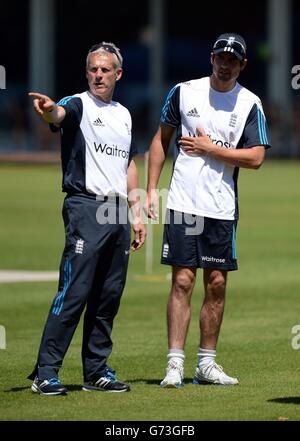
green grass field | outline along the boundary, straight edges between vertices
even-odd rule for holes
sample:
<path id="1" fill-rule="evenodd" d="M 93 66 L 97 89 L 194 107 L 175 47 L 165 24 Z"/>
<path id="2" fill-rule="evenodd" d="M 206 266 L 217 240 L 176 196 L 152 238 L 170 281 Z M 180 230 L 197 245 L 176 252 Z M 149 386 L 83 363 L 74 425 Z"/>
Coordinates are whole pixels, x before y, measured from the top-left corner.
<path id="1" fill-rule="evenodd" d="M 186 385 L 182 390 L 159 389 L 159 383 L 164 375 L 167 348 L 165 312 L 170 283 L 168 279 L 170 268 L 159 264 L 162 227 L 158 225 L 153 227 L 154 241 L 154 255 L 153 274 L 145 274 L 146 249 L 131 256 L 128 280 L 113 332 L 114 347 L 110 362 L 122 380 L 130 383 L 132 391 L 126 394 L 85 393 L 81 391 L 81 325 L 77 330 L 60 373 L 60 378 L 70 391 L 67 397 L 42 397 L 32 393 L 26 377 L 33 367 L 45 319 L 56 289 L 55 282 L 0 284 L 0 324 L 6 328 L 7 348 L 0 351 L 0 420 L 31 420 L 166 421 L 196 421 L 211 420 L 252 421 L 300 420 L 300 352 L 292 348 L 292 326 L 300 324 L 299 305 L 300 281 L 300 187 L 299 182 L 300 162 L 267 161 L 259 171 L 241 170 L 239 183 L 240 205 L 240 218 L 237 245 L 240 271 L 230 274 L 225 313 L 216 359 L 230 375 L 239 377 L 240 385 L 236 387 L 196 386 L 191 384 L 196 361 L 196 353 L 198 346 L 198 312 L 203 296 L 200 269 L 193 299 L 192 318 L 187 342 L 185 367 Z M 40 166 L 0 165 L 0 269 L 57 270 L 64 239 L 63 227 L 60 213 L 63 197 L 60 191 L 61 175 L 59 166 Z M 170 162 L 165 169 L 160 184 L 166 188 L 172 167 Z M 141 161 L 141 183 L 144 187 L 143 165 Z"/>

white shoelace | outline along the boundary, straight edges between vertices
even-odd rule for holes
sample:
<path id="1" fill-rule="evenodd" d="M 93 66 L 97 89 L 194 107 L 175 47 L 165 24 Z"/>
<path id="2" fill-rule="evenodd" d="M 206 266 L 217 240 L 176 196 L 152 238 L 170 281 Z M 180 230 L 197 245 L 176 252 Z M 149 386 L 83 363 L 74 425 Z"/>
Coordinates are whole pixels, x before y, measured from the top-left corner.
<path id="1" fill-rule="evenodd" d="M 171 360 L 170 360 L 167 367 L 167 374 L 169 374 L 172 370 L 179 371 L 181 378 L 183 375 L 183 366 Z"/>

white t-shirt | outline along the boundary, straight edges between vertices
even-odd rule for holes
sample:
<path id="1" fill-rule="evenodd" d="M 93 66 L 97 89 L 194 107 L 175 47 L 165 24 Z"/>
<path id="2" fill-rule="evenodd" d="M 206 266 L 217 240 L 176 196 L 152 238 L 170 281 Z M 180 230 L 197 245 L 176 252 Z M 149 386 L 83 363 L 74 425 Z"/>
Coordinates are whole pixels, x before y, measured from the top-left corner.
<path id="1" fill-rule="evenodd" d="M 66 116 L 61 125 L 62 145 L 63 190 L 69 193 L 80 192 L 97 195 L 118 195 L 127 199 L 127 176 L 128 162 L 135 152 L 131 146 L 132 142 L 131 130 L 132 126 L 131 116 L 128 110 L 118 102 L 112 101 L 108 104 L 97 99 L 89 92 L 84 92 L 61 100 L 58 104 L 66 109 Z"/>
<path id="2" fill-rule="evenodd" d="M 161 122 L 177 129 L 176 148 L 176 155 L 167 203 L 167 208 L 183 212 L 216 219 L 233 220 L 238 218 L 237 190 L 238 168 L 210 157 L 187 154 L 181 148 L 178 142 L 181 136 L 197 136 L 196 128 L 201 127 L 214 143 L 222 148 L 250 148 L 258 145 L 269 146 L 266 121 L 260 100 L 258 97 L 238 83 L 230 92 L 224 93 L 218 92 L 210 86 L 210 77 L 200 79 L 178 84 L 170 91 L 162 111 Z"/>

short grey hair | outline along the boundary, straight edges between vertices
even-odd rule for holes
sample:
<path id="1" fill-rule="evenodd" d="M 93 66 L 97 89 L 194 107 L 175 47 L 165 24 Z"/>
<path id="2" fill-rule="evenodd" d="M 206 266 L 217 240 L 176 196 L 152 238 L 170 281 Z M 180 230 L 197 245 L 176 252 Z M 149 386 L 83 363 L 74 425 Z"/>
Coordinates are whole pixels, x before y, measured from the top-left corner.
<path id="1" fill-rule="evenodd" d="M 120 52 L 120 50 L 114 43 L 110 42 L 104 42 L 104 41 L 99 44 L 93 45 L 89 51 L 86 60 L 86 67 L 88 67 L 89 62 L 89 58 L 91 54 L 100 53 L 110 53 L 112 54 L 115 61 L 115 68 L 117 69 L 122 67 L 123 63 L 123 58 Z"/>

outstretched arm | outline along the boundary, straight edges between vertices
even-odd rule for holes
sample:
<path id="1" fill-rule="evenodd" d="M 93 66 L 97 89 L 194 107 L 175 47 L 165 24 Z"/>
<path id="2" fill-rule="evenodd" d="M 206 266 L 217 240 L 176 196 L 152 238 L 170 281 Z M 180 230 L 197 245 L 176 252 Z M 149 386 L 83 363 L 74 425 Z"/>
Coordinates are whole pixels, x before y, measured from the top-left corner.
<path id="1" fill-rule="evenodd" d="M 34 108 L 36 112 L 44 121 L 48 123 L 52 123 L 58 125 L 63 121 L 66 115 L 66 110 L 62 107 L 57 105 L 52 99 L 45 95 L 39 94 L 41 93 L 30 92 L 28 95 L 34 98 L 33 103 Z"/>

